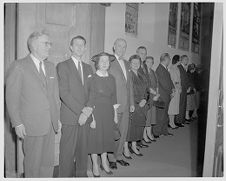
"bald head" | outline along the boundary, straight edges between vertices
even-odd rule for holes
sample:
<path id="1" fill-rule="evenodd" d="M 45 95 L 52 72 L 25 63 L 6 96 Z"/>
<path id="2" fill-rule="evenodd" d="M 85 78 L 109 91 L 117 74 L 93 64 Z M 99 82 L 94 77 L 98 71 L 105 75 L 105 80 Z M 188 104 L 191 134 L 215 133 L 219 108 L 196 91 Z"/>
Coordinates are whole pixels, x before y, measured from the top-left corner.
<path id="1" fill-rule="evenodd" d="M 120 58 L 124 58 L 123 57 L 125 54 L 127 46 L 127 44 L 125 40 L 121 38 L 119 38 L 115 40 L 113 50 L 116 55 Z"/>

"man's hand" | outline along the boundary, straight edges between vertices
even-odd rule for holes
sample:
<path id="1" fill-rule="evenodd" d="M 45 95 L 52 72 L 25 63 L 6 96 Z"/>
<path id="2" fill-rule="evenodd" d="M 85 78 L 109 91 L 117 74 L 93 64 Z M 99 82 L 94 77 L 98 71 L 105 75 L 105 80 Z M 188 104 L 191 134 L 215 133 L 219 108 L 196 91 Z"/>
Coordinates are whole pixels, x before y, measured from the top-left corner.
<path id="1" fill-rule="evenodd" d="M 139 104 L 140 107 L 144 107 L 146 103 L 146 100 L 144 99 L 142 99 Z"/>
<path id="2" fill-rule="evenodd" d="M 159 99 L 160 95 L 161 94 L 155 94 L 157 95 L 153 97 L 153 101 L 157 101 Z"/>
<path id="3" fill-rule="evenodd" d="M 15 127 L 15 131 L 17 136 L 20 138 L 24 139 L 24 137 L 26 134 L 25 128 L 23 124 L 20 125 Z"/>
<path id="4" fill-rule="evenodd" d="M 131 113 L 135 111 L 135 106 L 133 105 L 130 106 L 130 111 Z"/>
<path id="5" fill-rule="evenodd" d="M 97 121 L 93 120 L 90 125 L 91 128 L 94 129 L 96 128 L 96 122 Z"/>
<path id="6" fill-rule="evenodd" d="M 88 118 L 92 113 L 93 109 L 94 108 L 89 107 L 84 107 L 82 111 Z"/>
<path id="7" fill-rule="evenodd" d="M 156 95 L 158 93 L 156 91 L 151 88 L 150 89 L 150 93 Z"/>
<path id="8" fill-rule="evenodd" d="M 85 124 L 88 117 L 83 113 L 81 113 L 78 121 L 79 125 L 81 126 Z"/>

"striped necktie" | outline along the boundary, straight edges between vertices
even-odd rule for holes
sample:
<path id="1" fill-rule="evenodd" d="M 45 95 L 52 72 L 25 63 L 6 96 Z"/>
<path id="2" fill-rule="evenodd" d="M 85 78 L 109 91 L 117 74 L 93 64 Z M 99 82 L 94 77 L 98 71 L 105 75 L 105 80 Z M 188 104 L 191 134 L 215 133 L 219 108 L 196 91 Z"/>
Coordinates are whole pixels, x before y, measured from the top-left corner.
<path id="1" fill-rule="evenodd" d="M 82 73 L 81 64 L 79 60 L 78 63 L 78 72 L 80 76 L 82 83 L 83 85 L 83 78 Z"/>
<path id="2" fill-rule="evenodd" d="M 40 61 L 39 64 L 39 73 L 42 80 L 44 84 L 45 87 L 46 85 L 46 77 L 42 68 L 42 63 L 44 62 Z"/>

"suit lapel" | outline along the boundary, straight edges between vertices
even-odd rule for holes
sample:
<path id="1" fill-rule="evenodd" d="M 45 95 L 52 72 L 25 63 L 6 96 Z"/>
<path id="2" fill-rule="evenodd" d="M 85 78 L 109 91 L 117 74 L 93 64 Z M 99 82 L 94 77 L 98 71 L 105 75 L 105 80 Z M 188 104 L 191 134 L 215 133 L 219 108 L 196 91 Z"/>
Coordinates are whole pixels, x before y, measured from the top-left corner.
<path id="1" fill-rule="evenodd" d="M 123 78 L 123 80 L 126 82 L 126 80 L 123 71 L 120 64 L 119 63 L 118 60 L 115 60 L 114 64 L 115 64 L 115 67 L 119 70 L 120 73 L 120 72 Z M 126 72 L 128 77 L 128 74 L 126 69 Z M 124 63 L 125 64 L 125 62 Z M 126 66 L 126 65 L 125 66 Z M 126 68 L 126 67 L 125 67 Z"/>
<path id="2" fill-rule="evenodd" d="M 40 84 L 44 92 L 45 90 L 46 92 L 46 89 L 43 81 L 40 76 L 38 71 L 33 61 L 29 55 L 27 59 L 28 63 L 28 67 L 29 65 L 28 69 L 32 71 L 31 72 Z"/>

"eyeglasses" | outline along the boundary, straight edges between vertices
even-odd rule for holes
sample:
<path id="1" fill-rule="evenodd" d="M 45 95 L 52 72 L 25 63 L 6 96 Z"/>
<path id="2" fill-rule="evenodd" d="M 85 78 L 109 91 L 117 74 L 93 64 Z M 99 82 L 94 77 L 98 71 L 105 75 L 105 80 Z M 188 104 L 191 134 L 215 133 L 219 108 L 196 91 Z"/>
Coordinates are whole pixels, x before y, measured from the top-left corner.
<path id="1" fill-rule="evenodd" d="M 39 42 L 45 44 L 45 46 L 49 46 L 52 47 L 52 42 Z"/>

